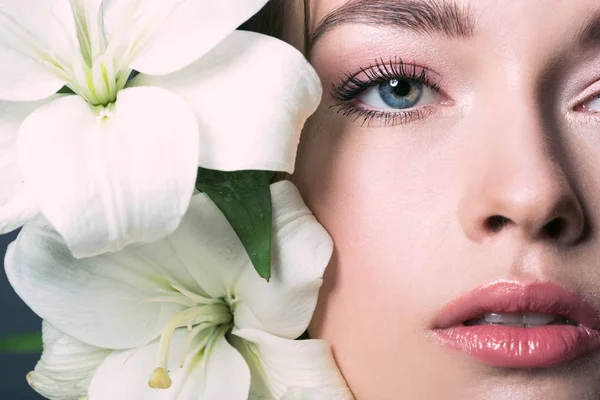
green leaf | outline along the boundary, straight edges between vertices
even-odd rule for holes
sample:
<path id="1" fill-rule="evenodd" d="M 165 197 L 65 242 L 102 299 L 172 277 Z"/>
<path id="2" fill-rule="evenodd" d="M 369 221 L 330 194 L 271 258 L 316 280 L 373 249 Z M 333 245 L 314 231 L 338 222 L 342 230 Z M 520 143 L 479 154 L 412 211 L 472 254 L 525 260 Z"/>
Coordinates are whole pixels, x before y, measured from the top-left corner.
<path id="1" fill-rule="evenodd" d="M 200 190 L 206 193 L 222 212 L 237 234 L 248 254 L 258 274 L 268 281 L 271 275 L 271 253 L 272 211 L 271 198 L 269 186 L 271 180 L 275 174 L 269 171 L 238 171 L 228 172 L 199 168 L 196 186 Z"/>
<path id="2" fill-rule="evenodd" d="M 67 86 L 64 86 L 56 93 L 61 94 L 75 94 L 75 92 Z"/>
<path id="3" fill-rule="evenodd" d="M 7 336 L 0 336 L 0 353 L 41 353 L 43 348 L 41 332 L 37 332 L 33 333 L 24 333 Z"/>

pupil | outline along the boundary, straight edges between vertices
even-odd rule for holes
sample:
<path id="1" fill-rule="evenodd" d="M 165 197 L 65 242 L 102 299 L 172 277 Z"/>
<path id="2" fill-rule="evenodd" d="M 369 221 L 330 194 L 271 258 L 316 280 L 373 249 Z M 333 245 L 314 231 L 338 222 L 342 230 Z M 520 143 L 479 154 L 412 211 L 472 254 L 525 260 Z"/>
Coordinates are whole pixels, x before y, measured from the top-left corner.
<path id="1" fill-rule="evenodd" d="M 409 95 L 411 92 L 412 87 L 410 83 L 406 80 L 392 80 L 389 85 L 393 87 L 393 92 L 395 95 L 403 97 Z"/>

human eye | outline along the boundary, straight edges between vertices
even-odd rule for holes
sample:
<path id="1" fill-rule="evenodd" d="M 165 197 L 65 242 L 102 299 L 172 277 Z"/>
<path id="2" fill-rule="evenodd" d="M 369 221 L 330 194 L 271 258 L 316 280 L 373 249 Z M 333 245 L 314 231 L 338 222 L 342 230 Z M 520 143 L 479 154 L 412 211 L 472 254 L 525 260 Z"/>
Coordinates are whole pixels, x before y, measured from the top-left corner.
<path id="1" fill-rule="evenodd" d="M 576 112 L 593 117 L 597 120 L 600 116 L 600 81 L 597 80 L 591 84 L 578 96 L 581 99 L 577 99 L 575 105 L 572 109 Z"/>
<path id="2" fill-rule="evenodd" d="M 361 121 L 363 125 L 370 125 L 374 122 L 386 125 L 396 125 L 408 123 L 428 116 L 433 110 L 435 104 L 441 102 L 442 97 L 439 86 L 431 81 L 428 70 L 419 66 L 406 64 L 398 58 L 394 58 L 386 62 L 381 59 L 353 74 L 347 74 L 341 81 L 339 85 L 333 87 L 332 94 L 339 112 L 344 115 Z"/>
<path id="3" fill-rule="evenodd" d="M 600 113 L 600 94 L 596 94 L 595 96 L 585 102 L 580 106 L 581 110 L 587 111 L 593 113 Z"/>

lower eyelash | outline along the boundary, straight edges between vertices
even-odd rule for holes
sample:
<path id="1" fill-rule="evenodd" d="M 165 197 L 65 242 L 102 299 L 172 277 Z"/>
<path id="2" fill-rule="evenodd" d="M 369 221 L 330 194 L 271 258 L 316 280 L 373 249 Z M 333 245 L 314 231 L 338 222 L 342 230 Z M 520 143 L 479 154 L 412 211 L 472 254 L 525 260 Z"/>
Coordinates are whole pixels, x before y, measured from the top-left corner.
<path id="1" fill-rule="evenodd" d="M 396 125 L 405 124 L 415 120 L 421 119 L 432 112 L 431 108 L 427 106 L 424 106 L 420 108 L 404 111 L 395 111 L 373 110 L 362 108 L 350 103 L 338 104 L 340 103 L 331 106 L 330 108 L 338 108 L 337 113 L 347 117 L 354 117 L 353 121 L 362 120 L 361 126 L 369 125 L 374 121 L 380 121 L 385 125 Z"/>

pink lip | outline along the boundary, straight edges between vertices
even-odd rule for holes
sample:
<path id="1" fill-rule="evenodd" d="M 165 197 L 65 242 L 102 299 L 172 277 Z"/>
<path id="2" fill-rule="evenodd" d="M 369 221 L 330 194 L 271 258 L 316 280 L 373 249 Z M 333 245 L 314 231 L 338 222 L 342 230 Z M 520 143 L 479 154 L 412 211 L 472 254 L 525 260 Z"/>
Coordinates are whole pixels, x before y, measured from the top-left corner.
<path id="1" fill-rule="evenodd" d="M 509 282 L 502 282 L 478 288 L 448 304 L 439 314 L 432 331 L 433 337 L 443 345 L 463 352 L 489 365 L 510 368 L 539 368 L 563 364 L 600 349 L 600 313 L 572 292 L 554 283 L 540 282 L 529 284 Z M 580 326 L 564 325 L 550 325 L 531 328 L 524 328 L 496 325 L 465 326 L 464 322 L 490 312 L 505 313 L 531 312 L 562 315 L 578 323 Z"/>

